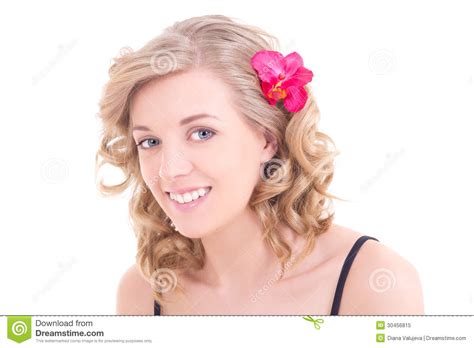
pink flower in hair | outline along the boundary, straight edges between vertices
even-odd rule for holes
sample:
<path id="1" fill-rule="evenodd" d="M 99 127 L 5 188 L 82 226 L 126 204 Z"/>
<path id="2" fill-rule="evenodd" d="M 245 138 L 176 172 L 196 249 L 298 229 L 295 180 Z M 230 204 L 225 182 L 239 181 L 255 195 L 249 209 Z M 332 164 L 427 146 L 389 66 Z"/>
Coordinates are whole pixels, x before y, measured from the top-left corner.
<path id="1" fill-rule="evenodd" d="M 307 100 L 308 96 L 304 86 L 312 80 L 313 75 L 312 71 L 303 66 L 303 61 L 300 55 L 295 52 L 291 53 L 284 57 L 280 52 L 274 51 L 262 50 L 255 53 L 251 60 L 252 66 L 258 74 L 262 90 L 266 98 L 271 105 L 275 105 L 279 100 L 283 100 L 284 105 L 287 110 L 291 112 L 297 112 L 303 108 Z"/>

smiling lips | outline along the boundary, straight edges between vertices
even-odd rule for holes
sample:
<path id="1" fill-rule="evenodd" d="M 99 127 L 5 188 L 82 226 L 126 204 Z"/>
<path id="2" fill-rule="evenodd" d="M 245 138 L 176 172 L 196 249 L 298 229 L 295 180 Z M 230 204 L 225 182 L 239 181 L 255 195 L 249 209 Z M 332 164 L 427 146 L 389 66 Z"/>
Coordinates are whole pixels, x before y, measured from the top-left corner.
<path id="1" fill-rule="evenodd" d="M 185 213 L 189 213 L 206 203 L 209 198 L 212 187 L 203 188 L 193 192 L 193 195 L 186 193 L 182 195 L 172 193 L 166 194 L 170 200 L 171 205 L 179 212 Z M 202 193 L 203 195 L 199 194 Z"/>
<path id="2" fill-rule="evenodd" d="M 196 190 L 190 191 L 187 192 L 183 194 L 175 193 L 172 192 L 168 193 L 171 199 L 178 202 L 182 204 L 188 203 L 195 200 L 199 199 L 199 198 L 204 196 L 210 191 L 212 187 L 207 187 L 205 188 L 200 188 Z"/>

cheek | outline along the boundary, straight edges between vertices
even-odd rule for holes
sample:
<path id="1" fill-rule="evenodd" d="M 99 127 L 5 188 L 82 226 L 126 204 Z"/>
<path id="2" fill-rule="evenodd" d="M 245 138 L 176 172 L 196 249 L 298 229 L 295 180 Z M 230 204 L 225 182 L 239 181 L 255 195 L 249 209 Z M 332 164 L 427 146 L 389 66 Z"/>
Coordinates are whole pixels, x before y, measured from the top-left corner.
<path id="1" fill-rule="evenodd" d="M 260 169 L 258 159 L 255 153 L 254 154 L 243 151 L 241 146 L 236 152 L 229 149 L 225 152 L 221 150 L 220 155 L 216 155 L 207 167 L 208 174 L 213 176 L 213 180 L 220 186 L 219 194 L 223 194 L 225 198 L 237 201 L 246 200 L 250 197 L 260 177 Z"/>
<path id="2" fill-rule="evenodd" d="M 140 167 L 140 171 L 143 179 L 147 186 L 151 189 L 154 194 L 158 187 L 157 183 L 159 182 L 160 178 L 158 174 L 159 172 L 159 166 L 156 165 L 156 163 L 150 163 L 150 161 L 146 160 L 146 159 L 142 157 L 139 159 Z"/>

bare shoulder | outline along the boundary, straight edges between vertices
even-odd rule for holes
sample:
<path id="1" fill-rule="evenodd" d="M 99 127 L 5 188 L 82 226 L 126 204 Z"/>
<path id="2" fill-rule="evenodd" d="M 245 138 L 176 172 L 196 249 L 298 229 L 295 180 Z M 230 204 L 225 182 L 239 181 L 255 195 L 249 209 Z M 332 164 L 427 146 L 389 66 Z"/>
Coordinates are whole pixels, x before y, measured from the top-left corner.
<path id="1" fill-rule="evenodd" d="M 119 282 L 117 291 L 116 310 L 116 315 L 153 315 L 153 292 L 149 282 L 146 279 L 139 270 L 138 266 L 135 264 L 125 271 Z"/>
<path id="2" fill-rule="evenodd" d="M 360 249 L 354 260 L 346 281 L 344 288 L 339 314 L 344 315 L 371 315 L 375 314 L 398 315 L 424 315 L 424 309 L 422 289 L 420 278 L 416 269 L 410 262 L 382 243 L 374 240 L 367 240 Z M 363 234 L 353 233 L 355 238 Z"/>

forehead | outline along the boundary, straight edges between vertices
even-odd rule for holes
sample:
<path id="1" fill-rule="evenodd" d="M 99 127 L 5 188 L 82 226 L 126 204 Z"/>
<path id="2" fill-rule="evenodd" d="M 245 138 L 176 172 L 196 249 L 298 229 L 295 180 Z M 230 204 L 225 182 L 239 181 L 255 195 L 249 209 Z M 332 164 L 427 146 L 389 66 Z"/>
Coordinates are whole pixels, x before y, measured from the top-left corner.
<path id="1" fill-rule="evenodd" d="M 131 101 L 130 112 L 133 124 L 142 124 L 144 123 L 152 125 L 155 121 L 157 124 L 168 123 L 168 125 L 177 124 L 179 120 L 187 116 L 202 113 L 206 113 L 217 116 L 222 119 L 234 117 L 236 112 L 231 103 L 232 94 L 227 84 L 208 71 L 195 69 L 190 71 L 176 73 L 165 77 L 153 80 L 144 85 L 134 96 Z"/>

